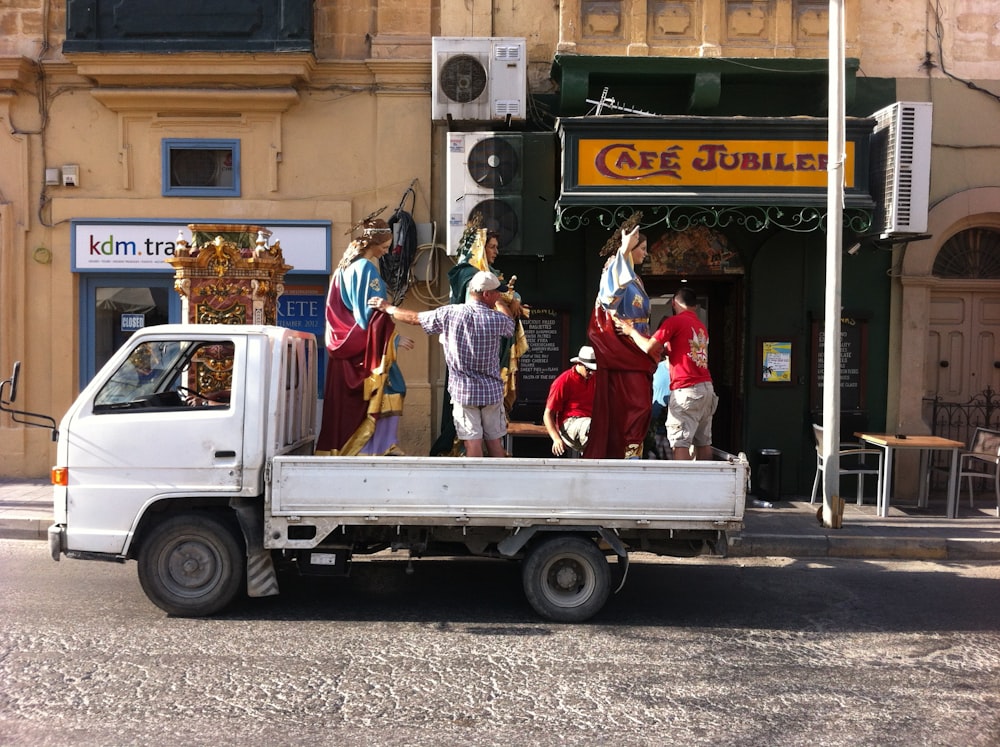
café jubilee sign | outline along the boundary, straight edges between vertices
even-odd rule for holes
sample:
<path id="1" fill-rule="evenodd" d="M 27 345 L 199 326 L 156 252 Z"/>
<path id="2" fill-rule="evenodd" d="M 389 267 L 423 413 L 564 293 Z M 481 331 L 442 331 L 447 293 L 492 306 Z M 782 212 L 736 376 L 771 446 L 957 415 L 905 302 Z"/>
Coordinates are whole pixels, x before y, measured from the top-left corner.
<path id="1" fill-rule="evenodd" d="M 639 204 L 712 202 L 718 204 L 824 204 L 827 186 L 829 157 L 827 152 L 826 119 L 786 118 L 614 117 L 567 118 L 559 122 L 563 146 L 563 182 L 560 203 L 564 205 L 621 202 Z M 848 121 L 844 166 L 845 200 L 864 207 L 870 204 L 867 185 L 868 141 L 874 122 L 867 119 L 852 119 Z"/>

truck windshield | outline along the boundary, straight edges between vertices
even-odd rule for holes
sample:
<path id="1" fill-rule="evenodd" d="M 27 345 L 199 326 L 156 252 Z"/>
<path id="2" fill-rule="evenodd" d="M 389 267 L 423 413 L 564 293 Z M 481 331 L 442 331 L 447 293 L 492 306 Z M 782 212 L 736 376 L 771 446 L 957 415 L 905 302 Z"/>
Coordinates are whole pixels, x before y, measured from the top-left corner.
<path id="1" fill-rule="evenodd" d="M 105 412 L 141 408 L 173 408 L 191 405 L 228 405 L 234 347 L 231 342 L 170 340 L 139 343 L 99 391 L 94 401 L 94 412 Z"/>

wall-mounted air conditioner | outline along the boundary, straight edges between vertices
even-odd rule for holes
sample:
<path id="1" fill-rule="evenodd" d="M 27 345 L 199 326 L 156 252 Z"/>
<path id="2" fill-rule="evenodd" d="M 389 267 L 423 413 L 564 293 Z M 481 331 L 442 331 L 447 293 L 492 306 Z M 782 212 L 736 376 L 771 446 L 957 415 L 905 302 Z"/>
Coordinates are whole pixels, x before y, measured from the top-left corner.
<path id="1" fill-rule="evenodd" d="M 525 39 L 508 37 L 432 37 L 433 76 L 432 81 L 432 120 L 487 121 L 498 119 L 524 119 L 526 114 L 527 88 L 527 67 Z"/>
<path id="2" fill-rule="evenodd" d="M 871 189 L 876 205 L 872 231 L 885 239 L 895 235 L 917 234 L 927 231 L 931 150 L 932 104 L 925 102 L 897 102 L 873 114 L 876 124 L 872 137 L 871 160 Z"/>
<path id="3" fill-rule="evenodd" d="M 499 233 L 500 254 L 522 254 L 545 255 L 552 253 L 554 244 L 555 138 L 554 133 L 480 132 L 449 133 L 447 137 L 447 192 L 448 254 L 455 255 L 463 233 L 474 216 L 478 214 L 480 226 Z"/>

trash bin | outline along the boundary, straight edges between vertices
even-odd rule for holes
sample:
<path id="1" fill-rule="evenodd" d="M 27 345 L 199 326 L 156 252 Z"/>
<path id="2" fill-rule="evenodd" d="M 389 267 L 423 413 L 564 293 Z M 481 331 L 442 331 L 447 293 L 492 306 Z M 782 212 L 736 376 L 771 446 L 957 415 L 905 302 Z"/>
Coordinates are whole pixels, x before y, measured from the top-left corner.
<path id="1" fill-rule="evenodd" d="M 781 451 L 776 449 L 759 449 L 757 453 L 757 467 L 754 473 L 753 490 L 754 494 L 758 499 L 770 501 L 780 500 L 781 494 Z"/>

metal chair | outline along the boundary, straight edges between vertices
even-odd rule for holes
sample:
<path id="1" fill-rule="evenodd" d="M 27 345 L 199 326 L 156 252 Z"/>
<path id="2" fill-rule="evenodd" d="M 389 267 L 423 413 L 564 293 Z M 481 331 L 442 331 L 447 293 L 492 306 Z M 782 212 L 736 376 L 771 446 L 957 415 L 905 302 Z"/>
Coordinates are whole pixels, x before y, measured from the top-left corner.
<path id="1" fill-rule="evenodd" d="M 992 479 L 997 503 L 997 514 L 1000 518 L 1000 431 L 978 427 L 975 431 L 970 442 L 968 451 L 961 453 L 959 457 L 959 483 L 958 490 L 960 499 L 962 478 L 968 478 L 970 507 L 974 507 L 973 479 Z"/>
<path id="2" fill-rule="evenodd" d="M 840 469 L 841 476 L 848 475 L 855 475 L 857 479 L 857 505 L 864 505 L 864 483 L 865 475 L 876 475 L 876 503 L 878 503 L 877 494 L 878 488 L 881 483 L 883 464 L 883 450 L 876 448 L 865 448 L 856 444 L 846 443 L 839 443 Z M 823 459 L 824 437 L 822 426 L 814 424 L 813 428 L 817 455 L 817 464 L 810 503 L 814 504 L 817 498 L 822 474 L 824 467 Z M 875 456 L 877 460 L 877 467 L 871 466 L 867 460 L 869 456 Z M 848 457 L 845 463 L 844 457 Z"/>

